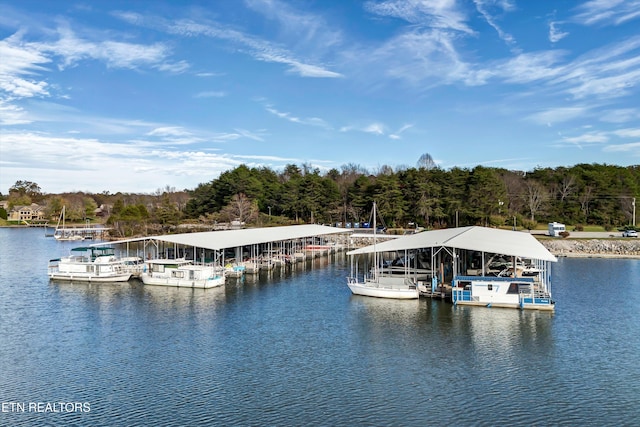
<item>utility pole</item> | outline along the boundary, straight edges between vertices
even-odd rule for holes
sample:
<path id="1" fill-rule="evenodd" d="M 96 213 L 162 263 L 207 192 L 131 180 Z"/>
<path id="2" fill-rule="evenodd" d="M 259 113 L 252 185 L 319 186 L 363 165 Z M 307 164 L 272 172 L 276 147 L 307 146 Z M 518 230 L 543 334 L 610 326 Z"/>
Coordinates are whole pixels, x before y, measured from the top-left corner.
<path id="1" fill-rule="evenodd" d="M 632 224 L 635 229 L 636 223 L 636 199 L 637 198 L 633 197 L 632 204 L 633 209 L 632 218 Z"/>

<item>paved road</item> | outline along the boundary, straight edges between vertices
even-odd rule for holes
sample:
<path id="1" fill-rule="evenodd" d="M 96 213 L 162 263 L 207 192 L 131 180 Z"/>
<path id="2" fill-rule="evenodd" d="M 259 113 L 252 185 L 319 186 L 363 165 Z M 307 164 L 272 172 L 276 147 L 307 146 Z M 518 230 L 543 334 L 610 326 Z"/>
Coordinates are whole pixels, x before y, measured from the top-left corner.
<path id="1" fill-rule="evenodd" d="M 603 232 L 587 232 L 569 231 L 569 238 L 622 238 L 622 232 L 615 230 L 617 231 Z M 545 230 L 532 230 L 530 234 L 543 235 L 548 235 L 548 232 Z M 624 239 L 628 239 L 625 236 Z"/>

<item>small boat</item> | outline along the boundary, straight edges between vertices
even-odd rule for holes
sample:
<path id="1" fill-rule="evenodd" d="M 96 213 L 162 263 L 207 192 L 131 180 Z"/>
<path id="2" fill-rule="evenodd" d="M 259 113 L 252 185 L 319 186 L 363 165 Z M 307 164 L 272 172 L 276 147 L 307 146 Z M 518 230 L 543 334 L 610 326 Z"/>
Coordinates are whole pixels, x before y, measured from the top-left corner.
<path id="1" fill-rule="evenodd" d="M 74 230 L 68 229 L 65 228 L 65 216 L 66 206 L 63 206 L 61 213 L 58 219 L 58 222 L 54 231 L 53 237 L 59 241 L 77 241 L 84 240 L 84 236 L 75 232 Z"/>
<path id="2" fill-rule="evenodd" d="M 398 275 L 382 275 L 380 272 L 379 253 L 375 250 L 376 240 L 376 204 L 374 201 L 373 206 L 373 222 L 374 236 L 373 240 L 374 248 L 374 266 L 370 275 L 362 278 L 357 277 L 356 271 L 352 268 L 350 277 L 348 277 L 347 284 L 353 295 L 357 295 L 382 298 L 397 299 L 418 299 L 420 294 L 415 282 L 410 277 L 401 277 Z"/>
<path id="3" fill-rule="evenodd" d="M 224 272 L 225 276 L 230 277 L 241 277 L 244 275 L 246 267 L 243 265 L 239 265 L 235 263 L 229 263 L 225 264 Z"/>
<path id="4" fill-rule="evenodd" d="M 125 282 L 129 280 L 132 274 L 126 267 L 123 261 L 115 257 L 112 247 L 79 247 L 71 249 L 70 256 L 50 260 L 48 266 L 48 275 L 51 280 L 57 280 L 79 282 Z"/>
<path id="5" fill-rule="evenodd" d="M 142 282 L 146 285 L 166 286 L 200 288 L 209 288 L 221 286 L 225 284 L 224 271 L 212 265 L 196 265 L 183 258 L 181 259 L 157 259 L 147 260 L 141 276 Z"/>
<path id="6" fill-rule="evenodd" d="M 394 299 L 415 299 L 419 298 L 419 292 L 414 281 L 409 278 L 401 277 L 378 276 L 373 278 L 359 281 L 351 276 L 348 280 L 348 286 L 353 294 L 356 295 Z"/>
<path id="7" fill-rule="evenodd" d="M 534 277 L 505 277 L 483 276 L 455 276 L 452 286 L 452 302 L 456 305 L 466 305 L 543 310 L 554 311 L 555 303 L 551 298 L 550 294 Z"/>

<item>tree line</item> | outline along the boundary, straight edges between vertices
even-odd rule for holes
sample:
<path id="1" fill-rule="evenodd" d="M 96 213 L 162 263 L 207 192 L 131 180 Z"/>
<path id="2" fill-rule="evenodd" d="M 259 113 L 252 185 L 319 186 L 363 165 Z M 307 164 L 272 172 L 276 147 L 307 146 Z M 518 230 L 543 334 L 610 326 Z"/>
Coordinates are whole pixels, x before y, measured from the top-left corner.
<path id="1" fill-rule="evenodd" d="M 523 172 L 478 166 L 473 169 L 455 168 L 446 171 L 431 164 L 414 168 L 393 169 L 384 166 L 373 175 L 358 165 L 349 164 L 322 174 L 319 169 L 306 166 L 287 165 L 280 174 L 268 168 L 253 168 L 243 165 L 222 174 L 215 179 L 192 190 L 184 212 L 187 217 L 200 218 L 229 209 L 241 195 L 260 212 L 283 216 L 295 222 L 336 223 L 363 222 L 369 219 L 373 201 L 377 202 L 379 212 L 388 227 L 404 227 L 418 225 L 427 228 L 438 228 L 466 225 L 506 226 L 514 223 L 533 229 L 537 223 L 556 221 L 571 224 L 596 224 L 612 229 L 632 222 L 634 198 L 640 191 L 640 168 L 636 166 L 625 167 L 599 164 L 579 164 L 572 167 L 538 168 L 529 172 Z"/>
<path id="2" fill-rule="evenodd" d="M 417 167 L 392 168 L 384 165 L 373 173 L 356 164 L 348 164 L 323 172 L 308 165 L 287 165 L 281 172 L 265 167 L 252 167 L 241 165 L 192 190 L 177 191 L 169 186 L 152 194 L 96 194 L 74 193 L 55 195 L 40 194 L 37 184 L 20 181 L 9 191 L 9 200 L 26 202 L 35 199 L 46 199 L 52 216 L 65 204 L 75 217 L 89 218 L 98 206 L 109 206 L 105 221 L 124 235 L 143 234 L 147 232 L 170 231 L 180 223 L 192 223 L 207 226 L 223 222 L 239 221 L 251 225 L 319 223 L 344 225 L 369 221 L 373 202 L 377 203 L 378 211 L 383 223 L 390 228 L 404 228 L 411 227 L 438 228 L 469 225 L 535 227 L 539 223 L 556 221 L 576 225 L 599 225 L 608 230 L 632 224 L 635 199 L 640 189 L 640 167 L 636 165 L 626 167 L 602 164 L 578 164 L 571 167 L 539 168 L 526 172 L 480 166 L 445 170 L 436 166 L 427 155 L 422 157 Z"/>

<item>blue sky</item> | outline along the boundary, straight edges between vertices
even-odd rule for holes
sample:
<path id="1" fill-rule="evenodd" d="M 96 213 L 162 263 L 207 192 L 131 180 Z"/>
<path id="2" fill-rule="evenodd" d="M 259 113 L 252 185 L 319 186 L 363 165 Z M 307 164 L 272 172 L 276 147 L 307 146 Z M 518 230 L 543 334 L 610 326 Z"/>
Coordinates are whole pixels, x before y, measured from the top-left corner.
<path id="1" fill-rule="evenodd" d="M 296 0 L 178 1 L 0 1 L 0 192 L 5 193 L 18 179 L 36 182 L 46 194 L 68 191 L 151 193 L 163 188 L 192 189 L 241 164 L 280 170 L 287 164 L 308 165 L 324 171 L 356 163 L 374 173 L 383 166 L 412 167 L 428 152 L 441 168 L 485 166 L 519 170 L 590 163 L 629 165 L 640 164 L 640 0 L 547 1 L 503 0 L 308 1 Z"/>

